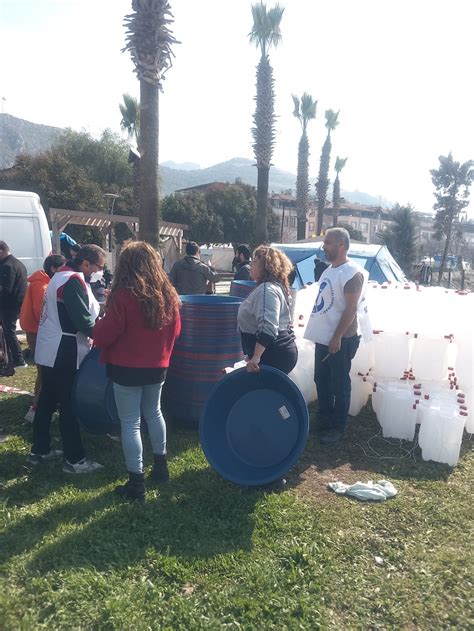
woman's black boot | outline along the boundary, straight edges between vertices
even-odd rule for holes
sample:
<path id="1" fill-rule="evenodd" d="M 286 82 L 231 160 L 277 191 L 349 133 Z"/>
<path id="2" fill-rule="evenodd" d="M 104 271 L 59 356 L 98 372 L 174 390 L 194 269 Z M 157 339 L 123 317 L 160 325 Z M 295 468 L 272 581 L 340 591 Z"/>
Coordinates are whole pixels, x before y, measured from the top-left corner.
<path id="1" fill-rule="evenodd" d="M 154 454 L 154 465 L 152 471 L 150 475 L 150 480 L 156 483 L 164 483 L 168 482 L 170 478 L 167 463 L 167 454 Z"/>
<path id="2" fill-rule="evenodd" d="M 129 480 L 123 485 L 117 486 L 115 489 L 115 493 L 128 500 L 135 501 L 144 502 L 146 489 L 143 473 L 133 473 L 129 472 Z"/>

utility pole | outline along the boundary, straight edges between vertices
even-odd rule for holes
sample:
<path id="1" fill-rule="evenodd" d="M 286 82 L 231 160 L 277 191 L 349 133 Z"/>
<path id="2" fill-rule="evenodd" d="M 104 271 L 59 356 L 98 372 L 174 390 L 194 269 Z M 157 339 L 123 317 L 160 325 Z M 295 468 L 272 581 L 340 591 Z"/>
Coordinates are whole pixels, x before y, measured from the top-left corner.
<path id="1" fill-rule="evenodd" d="M 120 195 L 111 193 L 107 193 L 103 195 L 107 202 L 109 214 L 113 216 L 114 211 L 114 207 L 116 199 L 120 197 Z M 112 258 L 114 258 L 115 245 L 114 234 L 114 227 L 113 222 L 111 222 L 110 229 L 108 235 L 108 249 L 111 254 L 112 252 Z M 115 262 L 113 260 L 113 265 Z"/>

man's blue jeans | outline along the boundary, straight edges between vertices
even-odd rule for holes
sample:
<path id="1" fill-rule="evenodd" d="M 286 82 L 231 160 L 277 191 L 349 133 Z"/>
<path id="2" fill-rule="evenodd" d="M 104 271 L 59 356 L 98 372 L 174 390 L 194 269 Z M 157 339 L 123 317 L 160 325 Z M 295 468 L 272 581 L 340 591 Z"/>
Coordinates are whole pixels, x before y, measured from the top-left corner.
<path id="1" fill-rule="evenodd" d="M 355 355 L 359 346 L 360 337 L 356 335 L 341 340 L 341 348 L 337 353 L 331 354 L 323 361 L 328 354 L 328 346 L 316 343 L 315 348 L 315 374 L 314 378 L 317 390 L 319 411 L 319 420 L 318 425 L 319 429 L 335 429 L 344 431 L 350 406 L 351 388 L 350 372 L 351 362 Z"/>
<path id="2" fill-rule="evenodd" d="M 158 455 L 166 453 L 166 427 L 160 404 L 163 383 L 141 386 L 123 386 L 114 382 L 113 386 L 116 405 L 121 424 L 122 445 L 127 469 L 130 473 L 143 473 L 143 448 L 140 431 L 140 420 L 141 414 L 147 424 L 153 452 Z"/>

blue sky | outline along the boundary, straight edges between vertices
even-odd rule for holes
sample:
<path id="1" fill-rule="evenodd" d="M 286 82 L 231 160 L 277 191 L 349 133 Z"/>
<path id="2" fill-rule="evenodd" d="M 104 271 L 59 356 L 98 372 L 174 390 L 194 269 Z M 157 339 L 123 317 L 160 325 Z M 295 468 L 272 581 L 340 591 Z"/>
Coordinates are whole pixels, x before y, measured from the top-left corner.
<path id="1" fill-rule="evenodd" d="M 275 79 L 277 130 L 274 165 L 295 172 L 300 127 L 293 115 L 292 93 L 309 92 L 318 102 L 317 119 L 309 125 L 310 175 L 316 177 L 324 134 L 324 110 L 340 108 L 340 124 L 333 136 L 333 156 L 349 157 L 341 176 L 343 188 L 361 190 L 402 203 L 411 202 L 418 211 L 430 211 L 434 201 L 429 169 L 438 166 L 438 156 L 452 151 L 456 160 L 474 159 L 474 102 L 472 86 L 472 31 L 474 4 L 471 0 L 397 0 L 283 0 L 282 44 L 270 53 Z M 123 91 L 138 95 L 138 86 L 128 54 L 120 52 L 124 44 L 123 16 L 131 10 L 131 0 L 0 0 L 0 91 L 7 113 L 39 123 L 87 130 L 97 136 L 105 126 L 119 132 L 120 117 L 118 106 Z M 173 31 L 182 44 L 175 47 L 176 61 L 167 76 L 160 102 L 160 160 L 191 161 L 205 166 L 237 156 L 252 158 L 251 137 L 255 75 L 258 53 L 248 42 L 251 19 L 250 0 L 169 0 L 175 16 Z"/>

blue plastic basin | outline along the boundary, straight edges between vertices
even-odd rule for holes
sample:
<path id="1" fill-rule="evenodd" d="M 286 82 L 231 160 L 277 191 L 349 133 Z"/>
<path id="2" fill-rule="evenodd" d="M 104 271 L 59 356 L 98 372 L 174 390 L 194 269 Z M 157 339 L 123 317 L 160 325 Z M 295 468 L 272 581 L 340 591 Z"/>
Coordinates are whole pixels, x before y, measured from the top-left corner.
<path id="1" fill-rule="evenodd" d="M 282 372 L 273 368 L 262 366 L 259 373 L 250 375 L 245 368 L 234 371 L 222 379 L 213 389 L 206 403 L 200 419 L 199 429 L 202 448 L 210 465 L 226 479 L 240 485 L 251 486 L 263 485 L 279 479 L 295 464 L 305 448 L 308 436 L 309 424 L 308 410 L 302 394 L 294 383 Z"/>
<path id="2" fill-rule="evenodd" d="M 112 382 L 107 379 L 105 364 L 100 364 L 98 360 L 100 352 L 99 348 L 93 348 L 84 359 L 77 374 L 73 389 L 73 409 L 80 423 L 84 429 L 93 434 L 105 434 L 117 431 L 120 425 L 114 397 Z"/>
<path id="3" fill-rule="evenodd" d="M 236 296 L 240 297 L 245 298 L 253 291 L 256 286 L 256 282 L 249 280 L 232 280 L 229 292 L 230 296 Z"/>

